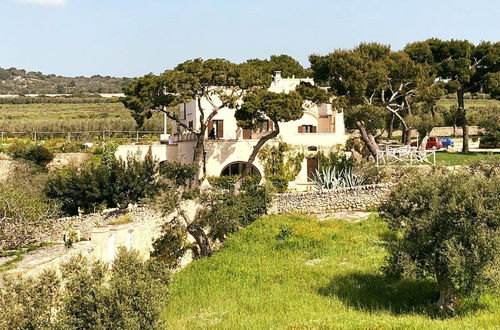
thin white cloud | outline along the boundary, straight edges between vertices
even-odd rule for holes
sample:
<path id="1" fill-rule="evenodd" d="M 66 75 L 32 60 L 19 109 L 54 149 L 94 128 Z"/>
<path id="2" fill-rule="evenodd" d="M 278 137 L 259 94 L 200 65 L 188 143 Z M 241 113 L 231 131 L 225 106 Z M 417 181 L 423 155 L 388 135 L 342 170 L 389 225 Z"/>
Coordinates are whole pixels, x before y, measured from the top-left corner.
<path id="1" fill-rule="evenodd" d="M 58 7 L 65 6 L 67 2 L 67 0 L 16 0 L 18 3 L 31 5 L 48 6 Z"/>

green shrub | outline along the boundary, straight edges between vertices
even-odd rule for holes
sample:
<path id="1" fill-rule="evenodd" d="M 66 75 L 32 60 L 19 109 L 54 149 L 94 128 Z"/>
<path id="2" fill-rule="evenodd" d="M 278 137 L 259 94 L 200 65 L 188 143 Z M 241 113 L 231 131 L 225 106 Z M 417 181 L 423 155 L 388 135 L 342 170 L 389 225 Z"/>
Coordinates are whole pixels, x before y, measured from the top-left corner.
<path id="1" fill-rule="evenodd" d="M 475 174 L 481 174 L 490 177 L 500 175 L 500 158 L 488 158 L 480 160 L 472 162 L 468 165 L 468 169 L 470 173 Z"/>
<path id="2" fill-rule="evenodd" d="M 3 246 L 13 246 L 28 245 L 36 242 L 36 234 L 43 228 L 50 227 L 54 218 L 60 215 L 60 206 L 57 202 L 50 200 L 42 193 L 47 181 L 47 174 L 36 171 L 27 164 L 23 164 L 16 167 L 5 181 L 2 181 L 0 192 L 0 248 Z"/>
<path id="3" fill-rule="evenodd" d="M 207 178 L 212 187 L 222 190 L 233 190 L 235 184 L 239 177 L 240 176 L 222 176 L 214 177 L 216 176 L 212 177 Z"/>
<path id="4" fill-rule="evenodd" d="M 52 152 L 45 147 L 40 145 L 35 145 L 30 142 L 26 142 L 21 140 L 19 141 L 16 140 L 8 149 L 8 153 L 15 159 L 19 160 L 20 159 L 28 161 L 33 163 L 39 166 L 44 167 L 53 160 L 54 157 Z"/>
<path id="5" fill-rule="evenodd" d="M 197 214 L 196 225 L 200 228 L 209 228 L 208 237 L 213 241 L 217 240 L 222 242 L 226 239 L 228 235 L 248 225 L 267 212 L 267 207 L 272 199 L 271 190 L 266 186 L 253 185 L 249 184 L 241 189 L 243 190 L 238 194 L 234 194 L 232 190 L 220 193 L 212 193 L 209 195 L 205 195 L 202 201 L 205 205 L 205 209 Z"/>
<path id="6" fill-rule="evenodd" d="M 232 189 L 226 190 L 217 190 L 208 194 L 200 194 L 196 201 L 201 205 L 201 209 L 197 211 L 195 219 L 184 218 L 185 221 L 175 221 L 164 225 L 162 236 L 154 242 L 155 247 L 154 256 L 161 256 L 167 260 L 178 260 L 188 248 L 192 250 L 195 257 L 210 256 L 216 244 L 224 242 L 229 235 L 248 225 L 267 212 L 267 208 L 272 199 L 272 190 L 266 185 L 261 187 L 257 182 L 249 180 L 243 186 L 239 194 L 235 194 Z M 163 204 L 171 205 L 164 210 L 164 214 L 169 214 L 178 204 L 180 200 L 179 196 L 173 192 L 169 192 L 165 197 L 167 201 Z M 183 239 L 184 233 L 188 233 L 195 238 L 196 244 L 188 245 Z M 179 218 L 183 218 L 185 213 L 179 212 Z"/>
<path id="7" fill-rule="evenodd" d="M 268 175 L 266 179 L 274 188 L 278 193 L 283 193 L 287 191 L 288 189 L 288 180 L 285 178 L 281 176 L 275 175 Z"/>
<path id="8" fill-rule="evenodd" d="M 153 242 L 153 251 L 150 256 L 157 258 L 163 262 L 170 268 L 172 269 L 176 268 L 179 264 L 180 259 L 184 256 L 189 246 L 190 246 L 186 239 L 187 235 L 187 229 L 178 223 L 165 223 L 162 228 L 162 235 Z"/>
<path id="9" fill-rule="evenodd" d="M 108 225 L 118 225 L 127 224 L 133 222 L 133 218 L 130 214 L 126 214 L 114 219 L 108 223 L 110 224 Z"/>
<path id="10" fill-rule="evenodd" d="M 61 267 L 61 274 L 57 275 L 56 271 L 46 271 L 37 277 L 19 278 L 5 278 L 4 287 L 0 287 L 0 329 L 160 329 L 165 326 L 161 320 L 160 315 L 164 307 L 165 297 L 167 293 L 168 272 L 157 260 L 142 261 L 137 252 L 126 252 L 125 249 L 120 249 L 111 269 L 106 264 L 99 262 L 92 262 L 80 255 L 74 257 Z"/>
<path id="11" fill-rule="evenodd" d="M 126 161 L 114 158 L 113 151 L 107 151 L 102 157 L 100 162 L 96 163 L 91 161 L 86 163 L 82 168 L 68 167 L 52 173 L 47 184 L 45 192 L 48 197 L 60 201 L 64 212 L 72 215 L 77 214 L 79 207 L 86 212 L 93 212 L 106 207 L 126 207 L 130 203 L 137 203 L 144 199 L 153 197 L 162 187 L 161 183 L 157 180 L 158 169 L 155 161 L 152 157 L 150 150 L 144 160 L 140 159 L 138 155 L 129 155 Z"/>
<path id="12" fill-rule="evenodd" d="M 197 164 L 183 164 L 179 162 L 175 162 L 163 161 L 160 166 L 160 175 L 172 181 L 175 185 L 180 186 L 184 186 L 189 184 L 193 180 L 194 180 L 197 173 Z"/>
<path id="13" fill-rule="evenodd" d="M 454 311 L 458 295 L 480 294 L 484 289 L 492 285 L 498 278 L 500 247 L 500 176 L 471 175 L 467 173 L 445 173 L 436 171 L 425 176 L 414 176 L 404 179 L 393 191 L 385 204 L 381 206 L 382 215 L 398 239 L 391 241 L 388 247 L 389 255 L 388 264 L 384 269 L 387 275 L 404 276 L 415 276 L 423 278 L 436 278 L 440 294 L 437 304 L 441 310 Z"/>
<path id="14" fill-rule="evenodd" d="M 210 184 L 215 188 L 221 190 L 233 190 L 236 183 L 240 177 L 232 175 L 234 176 L 229 176 L 209 177 L 207 178 Z M 243 185 L 243 190 L 245 186 L 260 184 L 261 178 L 257 176 L 253 176 L 251 177 L 247 177 Z"/>

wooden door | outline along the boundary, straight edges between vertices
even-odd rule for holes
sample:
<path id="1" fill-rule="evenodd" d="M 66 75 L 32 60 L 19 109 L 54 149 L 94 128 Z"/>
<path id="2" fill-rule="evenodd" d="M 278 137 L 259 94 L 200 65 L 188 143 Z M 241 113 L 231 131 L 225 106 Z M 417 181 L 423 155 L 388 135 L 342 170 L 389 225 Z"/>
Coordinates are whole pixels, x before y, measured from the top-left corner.
<path id="1" fill-rule="evenodd" d="M 313 157 L 315 158 L 307 158 L 307 175 L 308 181 L 312 181 L 312 180 L 314 177 L 315 173 L 318 168 L 318 162 L 317 158 Z"/>
<path id="2" fill-rule="evenodd" d="M 243 139 L 251 139 L 252 137 L 252 131 L 249 129 L 243 129 Z"/>

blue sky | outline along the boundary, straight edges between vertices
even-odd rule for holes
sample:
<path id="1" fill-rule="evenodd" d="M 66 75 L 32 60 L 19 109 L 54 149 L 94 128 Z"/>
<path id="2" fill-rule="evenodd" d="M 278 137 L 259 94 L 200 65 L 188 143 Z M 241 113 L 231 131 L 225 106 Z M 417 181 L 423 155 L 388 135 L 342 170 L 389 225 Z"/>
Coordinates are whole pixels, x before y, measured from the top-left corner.
<path id="1" fill-rule="evenodd" d="M 288 54 L 299 60 L 303 65 L 308 66 L 308 55 L 315 53 L 324 54 L 336 48 L 350 48 L 363 41 L 375 41 L 391 45 L 395 49 L 401 49 L 406 43 L 430 37 L 468 39 L 476 43 L 482 40 L 498 41 L 500 36 L 500 0 L 413 0 L 315 0 L 301 1 L 295 0 L 66 0 L 0 0 L 0 67 L 15 67 L 70 76 L 97 74 L 119 76 L 137 76 L 150 72 L 159 73 L 187 59 L 221 57 L 238 63 L 249 58 L 266 58 L 273 54 Z"/>

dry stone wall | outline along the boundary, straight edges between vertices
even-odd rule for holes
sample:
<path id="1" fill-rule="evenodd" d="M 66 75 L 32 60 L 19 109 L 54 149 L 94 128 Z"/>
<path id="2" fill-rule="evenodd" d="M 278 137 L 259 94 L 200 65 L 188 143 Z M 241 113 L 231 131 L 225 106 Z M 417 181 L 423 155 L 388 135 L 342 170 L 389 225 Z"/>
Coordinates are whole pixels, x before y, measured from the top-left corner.
<path id="1" fill-rule="evenodd" d="M 0 159 L 0 177 L 0 181 L 6 180 L 10 174 L 12 170 L 13 166 L 13 161 Z M 1 152 L 0 154 L 0 158 L 2 157 Z"/>
<path id="2" fill-rule="evenodd" d="M 278 194 L 273 201 L 270 211 L 271 214 L 294 212 L 302 212 L 310 214 L 319 214 L 352 211 L 360 211 L 379 206 L 388 196 L 393 185 L 389 184 L 382 184 L 368 185 L 351 188 L 342 188 L 334 190 L 318 192 L 293 192 Z"/>
<path id="3" fill-rule="evenodd" d="M 122 215 L 127 215 L 131 217 L 133 226 L 141 227 L 144 225 L 148 225 L 160 227 L 164 220 L 160 212 L 148 208 L 144 208 L 137 208 L 96 213 L 80 216 L 60 218 L 52 221 L 50 230 L 39 233 L 38 241 L 43 242 L 63 242 L 64 234 L 69 231 L 78 231 L 82 239 L 87 240 L 91 238 L 91 234 L 96 228 L 105 227 L 109 227 L 109 223 Z"/>

